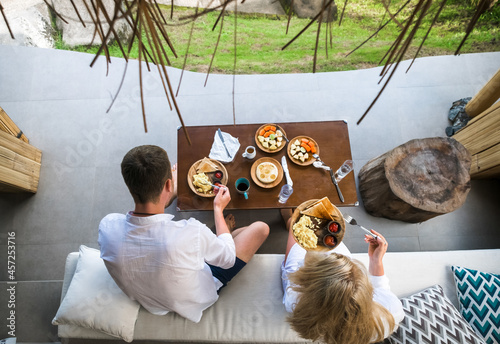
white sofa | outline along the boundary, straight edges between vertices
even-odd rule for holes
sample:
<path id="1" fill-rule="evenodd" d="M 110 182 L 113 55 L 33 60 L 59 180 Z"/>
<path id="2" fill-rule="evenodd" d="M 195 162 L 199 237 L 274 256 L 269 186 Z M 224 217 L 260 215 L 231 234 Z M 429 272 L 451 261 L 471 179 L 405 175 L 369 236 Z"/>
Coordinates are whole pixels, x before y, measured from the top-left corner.
<path id="1" fill-rule="evenodd" d="M 286 320 L 287 315 L 281 301 L 283 295 L 280 278 L 280 266 L 285 255 L 277 254 L 258 254 L 252 260 L 228 286 L 221 291 L 220 298 L 213 306 L 206 310 L 200 323 L 193 323 L 175 314 L 168 314 L 164 316 L 154 316 L 141 307 L 135 327 L 134 341 L 193 342 L 274 343 L 306 343 L 289 326 Z M 384 259 L 385 270 L 391 282 L 391 288 L 398 297 L 405 297 L 435 284 L 441 285 L 449 299 L 458 307 L 451 265 L 455 265 L 500 274 L 500 249 L 486 250 L 387 253 Z M 98 339 L 117 339 L 103 333 L 72 325 L 59 325 L 58 333 L 65 343 L 70 338 L 88 339 L 89 344 Z M 76 268 L 78 252 L 68 254 L 61 300 L 64 298 Z M 354 258 L 359 259 L 366 265 L 368 261 L 367 254 L 353 254 Z"/>

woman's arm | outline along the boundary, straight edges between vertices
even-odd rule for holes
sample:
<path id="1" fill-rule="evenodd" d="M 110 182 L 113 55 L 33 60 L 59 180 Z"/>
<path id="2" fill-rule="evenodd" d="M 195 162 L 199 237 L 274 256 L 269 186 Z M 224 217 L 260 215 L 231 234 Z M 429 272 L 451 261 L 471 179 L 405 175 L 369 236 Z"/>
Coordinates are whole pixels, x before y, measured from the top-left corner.
<path id="1" fill-rule="evenodd" d="M 377 236 L 377 238 L 373 238 L 373 237 L 369 235 L 365 235 L 365 240 L 369 245 L 368 249 L 369 263 L 369 273 L 373 276 L 382 276 L 385 274 L 382 260 L 388 248 L 388 244 L 385 238 L 379 233 L 371 229 L 371 232 Z"/>

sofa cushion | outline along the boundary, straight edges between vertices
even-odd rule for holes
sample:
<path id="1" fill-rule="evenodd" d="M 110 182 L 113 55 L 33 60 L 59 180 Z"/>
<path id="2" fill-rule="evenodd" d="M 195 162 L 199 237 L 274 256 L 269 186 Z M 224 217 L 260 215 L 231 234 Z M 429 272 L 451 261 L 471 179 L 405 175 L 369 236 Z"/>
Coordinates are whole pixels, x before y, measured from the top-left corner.
<path id="1" fill-rule="evenodd" d="M 398 330 L 390 337 L 391 343 L 412 343 L 419 344 L 426 343 L 439 344 L 484 343 L 445 295 L 440 285 L 435 285 L 420 292 L 401 299 L 405 313 L 405 318 L 400 324 Z"/>
<path id="2" fill-rule="evenodd" d="M 500 275 L 493 274 L 456 266 L 452 266 L 459 304 L 459 308 L 464 318 L 469 322 L 476 332 L 480 334 L 488 344 L 500 343 Z"/>
<path id="3" fill-rule="evenodd" d="M 109 274 L 100 255 L 99 251 L 82 245 L 79 256 L 75 274 L 57 313 L 52 323 L 56 325 L 74 325 L 85 328 L 101 331 L 129 342 L 133 340 L 135 324 L 138 316 L 140 305 L 135 301 L 130 300 L 120 289 Z"/>
<path id="4" fill-rule="evenodd" d="M 286 320 L 287 314 L 282 303 L 283 294 L 280 276 L 280 266 L 284 258 L 284 254 L 256 254 L 243 270 L 221 292 L 220 299 L 211 307 L 205 311 L 200 323 L 195 324 L 173 313 L 162 316 L 154 316 L 141 307 L 134 334 L 134 341 L 188 342 L 221 343 L 310 343 L 292 330 Z M 426 288 L 431 285 L 438 284 L 442 286 L 445 293 L 455 306 L 459 307 L 450 265 L 459 265 L 500 274 L 500 249 L 487 250 L 416 252 L 388 252 L 384 258 L 384 264 L 387 275 L 391 281 L 391 290 L 400 298 L 409 296 Z M 60 325 L 57 332 L 61 338 L 72 338 L 87 339 L 84 343 L 95 343 L 97 339 L 114 339 L 103 332 L 74 325 Z M 74 251 L 67 256 L 61 298 L 65 297 L 76 269 L 78 253 Z M 367 253 L 354 253 L 353 258 L 360 260 L 367 266 L 369 259 Z"/>
<path id="5" fill-rule="evenodd" d="M 281 285 L 280 267 L 285 255 L 279 254 L 257 254 L 250 261 L 221 292 L 219 300 L 205 311 L 200 323 L 194 323 L 172 312 L 162 316 L 153 315 L 141 307 L 135 328 L 134 341 L 167 341 L 175 343 L 184 342 L 231 343 L 310 343 L 310 341 L 300 338 L 296 332 L 292 330 L 286 321 L 287 313 L 282 303 L 283 293 Z M 101 339 L 113 339 L 100 331 L 73 325 L 62 325 L 57 328 L 60 338 Z M 70 253 L 67 260 L 62 293 L 65 297 L 66 290 L 65 286 L 70 284 L 75 268 L 76 254 Z"/>

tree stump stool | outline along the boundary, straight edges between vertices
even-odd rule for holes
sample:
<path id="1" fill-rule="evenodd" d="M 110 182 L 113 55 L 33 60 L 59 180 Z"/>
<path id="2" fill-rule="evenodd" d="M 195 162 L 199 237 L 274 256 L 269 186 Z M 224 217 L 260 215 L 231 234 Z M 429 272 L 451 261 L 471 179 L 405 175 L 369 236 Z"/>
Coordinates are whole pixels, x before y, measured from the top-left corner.
<path id="1" fill-rule="evenodd" d="M 459 208 L 463 204 L 470 189 L 470 175 L 471 157 L 468 151 L 457 141 L 451 138 L 436 137 L 412 140 L 382 155 L 371 160 L 363 166 L 358 176 L 360 193 L 366 210 L 370 215 L 414 223 L 422 222 L 439 215 L 446 214 Z"/>

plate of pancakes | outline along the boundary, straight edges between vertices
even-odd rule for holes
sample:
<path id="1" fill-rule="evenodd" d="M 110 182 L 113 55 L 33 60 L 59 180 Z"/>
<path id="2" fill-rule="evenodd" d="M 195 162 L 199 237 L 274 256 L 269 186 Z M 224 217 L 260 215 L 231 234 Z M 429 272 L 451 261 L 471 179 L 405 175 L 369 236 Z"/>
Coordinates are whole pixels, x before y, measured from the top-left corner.
<path id="1" fill-rule="evenodd" d="M 251 168 L 251 176 L 253 181 L 259 186 L 263 188 L 272 188 L 279 184 L 283 177 L 283 170 L 281 164 L 276 160 L 272 158 L 268 157 L 264 157 L 259 159 L 254 162 Z"/>

